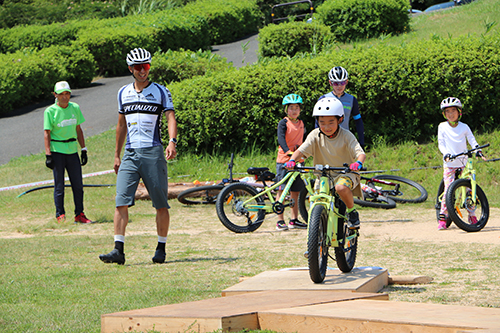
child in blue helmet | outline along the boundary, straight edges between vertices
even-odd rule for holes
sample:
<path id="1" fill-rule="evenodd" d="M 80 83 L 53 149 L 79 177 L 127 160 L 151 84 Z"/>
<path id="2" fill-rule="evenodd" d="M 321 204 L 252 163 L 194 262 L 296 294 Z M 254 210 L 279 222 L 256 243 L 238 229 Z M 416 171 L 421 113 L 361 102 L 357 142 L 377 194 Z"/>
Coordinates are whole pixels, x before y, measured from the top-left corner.
<path id="1" fill-rule="evenodd" d="M 289 94 L 284 97 L 282 102 L 286 115 L 278 124 L 277 132 L 279 148 L 276 162 L 276 173 L 278 181 L 284 178 L 287 172 L 284 166 L 285 163 L 289 161 L 292 154 L 303 142 L 306 135 L 306 131 L 303 121 L 298 119 L 303 101 L 299 95 L 295 94 Z M 290 192 L 291 197 L 295 202 L 291 212 L 291 217 L 288 227 L 284 220 L 284 214 L 278 214 L 278 221 L 275 229 L 281 231 L 295 228 L 302 229 L 306 229 L 308 225 L 298 220 L 298 198 L 300 191 L 304 185 L 300 178 L 297 178 L 292 185 Z M 285 186 L 285 183 L 278 188 L 277 200 L 280 197 Z"/>
<path id="2" fill-rule="evenodd" d="M 467 150 L 467 140 L 472 147 L 477 147 L 478 144 L 468 125 L 459 121 L 462 115 L 462 104 L 458 98 L 452 97 L 448 97 L 443 100 L 440 106 L 443 116 L 447 121 L 441 123 L 438 127 L 438 139 L 439 149 L 443 155 L 443 165 L 444 197 L 450 185 L 455 179 L 456 171 L 464 167 L 467 161 L 467 156 L 462 156 L 454 160 L 450 160 L 451 156 Z M 439 218 L 438 230 L 442 230 L 446 229 L 446 221 L 448 213 L 445 200 L 442 200 Z M 474 211 L 470 210 L 468 219 L 471 224 L 476 224 L 477 220 Z M 481 151 L 477 151 L 476 157 L 482 157 L 485 161 L 486 158 Z"/>

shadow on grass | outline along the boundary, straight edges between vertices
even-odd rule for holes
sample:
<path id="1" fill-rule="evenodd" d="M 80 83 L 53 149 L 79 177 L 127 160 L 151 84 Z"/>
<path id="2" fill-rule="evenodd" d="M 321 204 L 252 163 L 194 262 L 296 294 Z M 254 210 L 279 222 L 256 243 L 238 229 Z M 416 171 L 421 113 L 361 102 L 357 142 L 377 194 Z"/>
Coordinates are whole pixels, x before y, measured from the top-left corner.
<path id="1" fill-rule="evenodd" d="M 168 260 L 161 264 L 157 263 L 149 262 L 145 262 L 132 264 L 130 264 L 134 266 L 149 265 L 161 265 L 177 263 L 183 263 L 204 262 L 218 262 L 218 264 L 223 264 L 233 262 L 234 262 L 241 259 L 239 258 L 233 258 L 215 257 L 211 258 L 205 257 L 201 258 L 188 258 L 172 260 Z"/>
<path id="2" fill-rule="evenodd" d="M 385 287 L 379 292 L 389 292 L 387 293 L 394 292 L 402 292 L 410 294 L 424 293 L 423 292 L 427 291 L 427 288 L 423 287 L 404 286 L 400 285 L 390 285 Z"/>

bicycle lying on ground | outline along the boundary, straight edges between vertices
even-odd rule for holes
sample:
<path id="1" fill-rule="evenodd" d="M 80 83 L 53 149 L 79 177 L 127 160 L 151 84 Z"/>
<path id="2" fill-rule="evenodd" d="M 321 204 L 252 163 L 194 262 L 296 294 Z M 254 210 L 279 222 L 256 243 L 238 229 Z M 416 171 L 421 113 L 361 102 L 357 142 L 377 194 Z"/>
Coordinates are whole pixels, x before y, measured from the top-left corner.
<path id="1" fill-rule="evenodd" d="M 320 183 L 319 190 L 310 196 L 311 204 L 310 217 L 308 223 L 308 230 L 307 253 L 309 272 L 311 280 L 315 283 L 320 283 L 325 279 L 329 254 L 329 248 L 333 246 L 335 254 L 335 260 L 339 269 L 343 272 L 350 272 L 353 268 L 355 263 L 357 251 L 359 231 L 347 227 L 346 207 L 334 189 L 333 184 L 334 176 L 329 172 L 332 171 L 344 174 L 352 172 L 346 163 L 343 168 L 318 165 L 311 167 L 296 167 L 302 170 L 308 170 L 320 175 Z"/>
<path id="2" fill-rule="evenodd" d="M 289 196 L 291 187 L 296 178 L 300 176 L 306 184 L 305 189 L 311 194 L 313 193 L 311 185 L 312 181 L 312 176 L 297 169 L 298 170 L 289 171 L 283 179 L 270 186 L 259 189 L 250 184 L 242 183 L 235 183 L 225 186 L 221 191 L 216 201 L 216 208 L 217 214 L 222 224 L 231 231 L 238 233 L 252 232 L 258 229 L 262 224 L 267 214 L 278 214 L 282 213 L 286 207 L 291 207 L 297 203 Z M 287 183 L 279 200 L 276 200 L 276 189 L 287 181 Z M 271 201 L 266 204 L 266 200 Z"/>
<path id="3" fill-rule="evenodd" d="M 403 177 L 392 175 L 378 175 L 370 178 L 361 176 L 361 180 L 366 182 L 361 184 L 363 195 L 363 199 L 354 198 L 354 202 L 361 206 L 367 207 L 391 209 L 396 207 L 396 203 L 420 203 L 425 201 L 428 196 L 426 189 L 421 185 L 409 179 Z"/>
<path id="4" fill-rule="evenodd" d="M 446 224 L 448 228 L 453 221 L 460 229 L 469 232 L 476 232 L 482 230 L 488 222 L 489 216 L 489 204 L 486 195 L 477 183 L 476 175 L 476 171 L 473 166 L 473 153 L 489 146 L 489 144 L 485 145 L 476 147 L 461 153 L 451 156 L 449 160 L 453 160 L 460 156 L 467 155 L 467 161 L 463 169 L 457 170 L 455 180 L 450 185 L 444 199 L 443 197 L 444 187 L 444 181 L 442 180 L 438 188 L 438 193 L 436 199 L 436 215 L 438 222 L 440 213 L 441 203 L 443 199 L 445 200 L 448 213 Z"/>
<path id="5" fill-rule="evenodd" d="M 199 186 L 187 189 L 178 194 L 177 198 L 179 202 L 186 205 L 209 204 L 215 204 L 217 196 L 224 187 L 229 184 L 240 182 L 239 180 L 233 179 L 234 154 L 231 154 L 231 158 L 228 164 L 229 178 L 225 178 L 218 184 Z M 251 183 L 253 186 L 262 187 L 267 186 L 265 182 L 274 179 L 275 175 L 274 173 L 270 172 L 268 168 L 252 168 L 247 169 L 248 173 L 254 176 L 255 182 Z M 260 181 L 262 185 L 258 183 Z"/>

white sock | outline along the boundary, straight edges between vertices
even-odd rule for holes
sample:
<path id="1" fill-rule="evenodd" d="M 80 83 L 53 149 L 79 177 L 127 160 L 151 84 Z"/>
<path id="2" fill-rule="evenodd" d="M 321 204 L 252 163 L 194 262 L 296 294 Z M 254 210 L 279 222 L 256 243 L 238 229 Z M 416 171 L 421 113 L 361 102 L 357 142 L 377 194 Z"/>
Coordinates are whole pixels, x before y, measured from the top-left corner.
<path id="1" fill-rule="evenodd" d="M 166 243 L 167 239 L 167 236 L 164 237 L 158 236 L 158 242 L 161 243 Z"/>
<path id="2" fill-rule="evenodd" d="M 123 235 L 114 235 L 114 239 L 115 243 L 117 241 L 124 243 L 125 239 L 125 236 Z"/>

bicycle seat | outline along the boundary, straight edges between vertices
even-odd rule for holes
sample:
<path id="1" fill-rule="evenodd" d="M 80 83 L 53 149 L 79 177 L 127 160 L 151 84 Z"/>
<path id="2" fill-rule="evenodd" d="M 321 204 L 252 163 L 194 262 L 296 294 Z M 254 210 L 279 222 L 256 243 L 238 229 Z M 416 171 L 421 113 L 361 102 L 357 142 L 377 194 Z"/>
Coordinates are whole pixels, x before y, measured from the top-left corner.
<path id="1" fill-rule="evenodd" d="M 264 173 L 264 172 L 269 170 L 269 168 L 267 167 L 251 167 L 247 169 L 247 173 L 251 175 L 256 175 L 258 176 Z"/>

